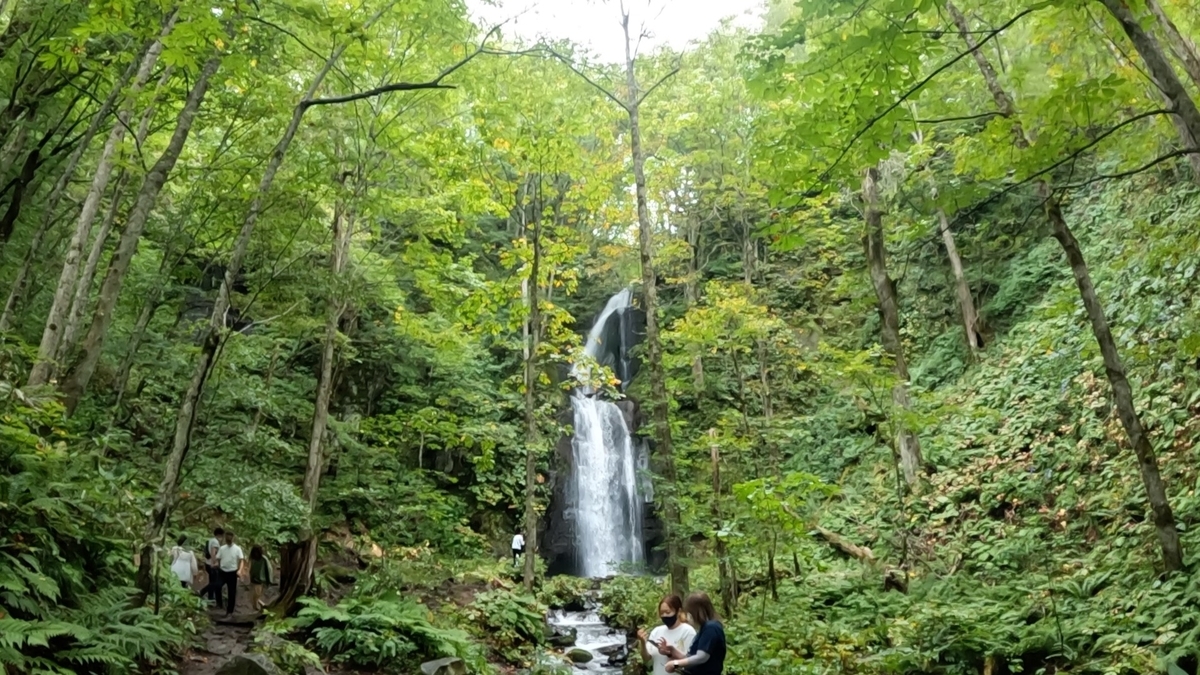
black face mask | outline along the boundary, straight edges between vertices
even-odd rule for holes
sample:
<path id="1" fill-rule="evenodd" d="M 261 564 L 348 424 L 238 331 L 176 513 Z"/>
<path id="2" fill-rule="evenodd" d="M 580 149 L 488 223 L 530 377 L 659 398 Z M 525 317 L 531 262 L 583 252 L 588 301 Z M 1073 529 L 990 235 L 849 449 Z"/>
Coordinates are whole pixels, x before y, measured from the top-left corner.
<path id="1" fill-rule="evenodd" d="M 669 628 L 673 628 L 676 624 L 678 619 L 677 615 L 671 615 L 673 616 L 660 617 L 665 627 Z"/>

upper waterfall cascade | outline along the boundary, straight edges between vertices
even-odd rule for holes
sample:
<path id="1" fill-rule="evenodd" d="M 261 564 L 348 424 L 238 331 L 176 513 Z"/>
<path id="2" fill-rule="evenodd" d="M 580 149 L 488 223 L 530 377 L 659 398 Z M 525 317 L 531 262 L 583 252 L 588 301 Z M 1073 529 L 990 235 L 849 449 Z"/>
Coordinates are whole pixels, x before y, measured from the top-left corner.
<path id="1" fill-rule="evenodd" d="M 639 469 L 645 469 L 645 458 L 640 456 L 622 410 L 613 402 L 602 399 L 589 387 L 581 387 L 572 394 L 574 433 L 572 441 L 573 467 L 568 494 L 568 508 L 575 521 L 577 570 L 585 577 L 610 576 L 624 566 L 638 566 L 643 562 L 642 509 L 644 497 L 639 489 Z M 623 391 L 636 371 L 636 361 L 629 355 L 635 339 L 632 317 L 632 292 L 628 288 L 610 298 L 587 337 L 585 352 L 588 357 L 613 370 Z"/>

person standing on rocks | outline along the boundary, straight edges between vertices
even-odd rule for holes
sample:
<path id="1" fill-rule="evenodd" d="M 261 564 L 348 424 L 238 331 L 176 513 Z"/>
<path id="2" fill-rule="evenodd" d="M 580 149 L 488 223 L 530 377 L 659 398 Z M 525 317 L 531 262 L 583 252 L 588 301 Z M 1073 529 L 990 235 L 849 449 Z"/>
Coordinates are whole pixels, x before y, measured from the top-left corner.
<path id="1" fill-rule="evenodd" d="M 525 540 L 523 535 L 520 530 L 517 530 L 512 540 L 512 551 L 514 568 L 517 565 L 520 557 L 524 550 L 525 544 Z"/>
<path id="2" fill-rule="evenodd" d="M 638 634 L 639 648 L 643 658 L 652 661 L 653 675 L 667 675 L 666 663 L 677 655 L 681 658 L 685 656 L 696 635 L 695 629 L 684 620 L 683 603 L 679 596 L 672 594 L 663 598 L 659 605 L 659 614 L 662 624 L 653 628 L 648 634 L 644 629 L 639 629 Z"/>
<path id="3" fill-rule="evenodd" d="M 211 605 L 220 607 L 222 596 L 221 598 L 222 579 L 217 559 L 217 554 L 224 536 L 224 528 L 218 527 L 213 530 L 213 536 L 207 541 L 203 553 L 207 578 L 207 584 L 200 592 L 201 597 L 206 597 Z"/>
<path id="4" fill-rule="evenodd" d="M 220 572 L 222 585 L 226 588 L 226 612 L 225 617 L 231 617 L 236 607 L 237 588 L 245 557 L 241 547 L 234 542 L 235 537 L 232 531 L 224 532 L 225 544 L 218 549 L 217 560 Z"/>
<path id="5" fill-rule="evenodd" d="M 709 596 L 704 593 L 693 593 L 683 602 L 683 607 L 690 623 L 699 630 L 685 656 L 671 648 L 671 659 L 665 665 L 665 671 L 671 674 L 685 668 L 687 675 L 722 675 L 726 653 L 726 643 L 725 632 Z"/>
<path id="6" fill-rule="evenodd" d="M 171 564 L 171 569 L 181 583 L 183 588 L 190 588 L 198 571 L 198 562 L 195 554 L 185 546 L 187 540 L 187 536 L 181 535 L 177 540 L 177 545 L 170 550 Z"/>
<path id="7" fill-rule="evenodd" d="M 252 606 L 255 611 L 259 611 L 265 608 L 264 595 L 266 587 L 272 584 L 272 572 L 270 564 L 264 554 L 263 548 L 258 545 L 254 545 L 251 550 L 250 557 L 250 579 L 252 594 Z"/>

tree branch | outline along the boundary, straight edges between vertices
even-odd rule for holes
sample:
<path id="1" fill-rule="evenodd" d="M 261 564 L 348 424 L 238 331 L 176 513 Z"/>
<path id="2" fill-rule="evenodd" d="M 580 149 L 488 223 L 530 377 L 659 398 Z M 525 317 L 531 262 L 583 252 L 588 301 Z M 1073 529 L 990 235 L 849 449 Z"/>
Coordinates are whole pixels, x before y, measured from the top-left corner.
<path id="1" fill-rule="evenodd" d="M 1194 154 L 1200 154 L 1200 148 L 1183 148 L 1164 154 L 1137 168 L 1112 174 L 1100 174 L 1083 181 L 1055 187 L 1056 191 L 1074 190 L 1104 180 L 1117 180 L 1127 178 L 1150 169 L 1157 165 L 1174 158 Z"/>
<path id="2" fill-rule="evenodd" d="M 340 96 L 309 99 L 299 103 L 305 109 L 320 105 L 329 105 L 345 103 L 371 98 L 384 94 L 392 92 L 437 89 L 454 89 L 454 85 L 441 84 L 444 79 L 458 70 L 480 55 L 485 53 L 487 41 L 499 30 L 502 24 L 498 24 L 488 31 L 476 49 L 458 62 L 441 71 L 434 79 L 424 82 L 396 82 L 351 94 Z"/>
<path id="3" fill-rule="evenodd" d="M 977 51 L 1005 30 L 1026 16 L 1049 5 L 1049 0 L 1043 0 L 1017 14 L 996 29 L 992 30 L 972 48 L 963 51 L 939 66 L 899 96 L 895 101 L 882 111 L 871 118 L 851 137 L 832 164 L 819 175 L 818 181 L 824 182 L 847 155 L 854 144 L 881 120 L 900 106 L 910 97 L 919 92 L 935 78 L 961 60 Z"/>
<path id="4" fill-rule="evenodd" d="M 680 65 L 677 63 L 671 71 L 665 75 L 658 81 L 647 89 L 636 101 L 635 105 L 639 105 L 656 89 L 680 71 Z"/>
<path id="5" fill-rule="evenodd" d="M 957 116 L 933 119 L 914 119 L 913 121 L 918 124 L 926 124 L 933 125 L 943 123 L 961 121 L 967 121 L 979 119 L 984 119 L 1003 115 L 997 111 L 991 111 L 982 113 L 969 115 Z"/>
<path id="6" fill-rule="evenodd" d="M 574 65 L 572 61 L 556 51 L 548 47 L 544 47 L 545 51 L 560 61 L 586 82 L 619 106 L 628 112 L 629 106 L 610 91 L 594 81 L 585 73 Z"/>

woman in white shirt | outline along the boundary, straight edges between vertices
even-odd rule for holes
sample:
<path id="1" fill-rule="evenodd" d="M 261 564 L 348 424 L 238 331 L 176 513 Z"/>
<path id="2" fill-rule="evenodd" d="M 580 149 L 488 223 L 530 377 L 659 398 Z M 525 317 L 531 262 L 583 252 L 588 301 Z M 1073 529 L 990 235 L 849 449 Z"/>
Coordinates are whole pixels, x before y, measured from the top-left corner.
<path id="1" fill-rule="evenodd" d="M 514 566 L 517 565 L 519 557 L 523 552 L 525 545 L 525 541 L 522 533 L 519 531 L 513 536 L 511 547 L 512 548 L 513 562 Z"/>
<path id="2" fill-rule="evenodd" d="M 181 583 L 183 588 L 190 588 L 195 576 L 198 572 L 199 566 L 197 558 L 191 550 L 185 547 L 186 536 L 180 536 L 177 540 L 177 545 L 170 549 L 171 569 Z"/>
<path id="3" fill-rule="evenodd" d="M 663 624 L 654 628 L 648 633 L 642 628 L 638 632 L 640 650 L 644 659 L 651 659 L 653 666 L 653 675 L 667 675 L 666 664 L 675 652 L 687 653 L 696 634 L 695 629 L 684 620 L 683 603 L 679 595 L 668 595 L 659 603 L 659 615 Z"/>

